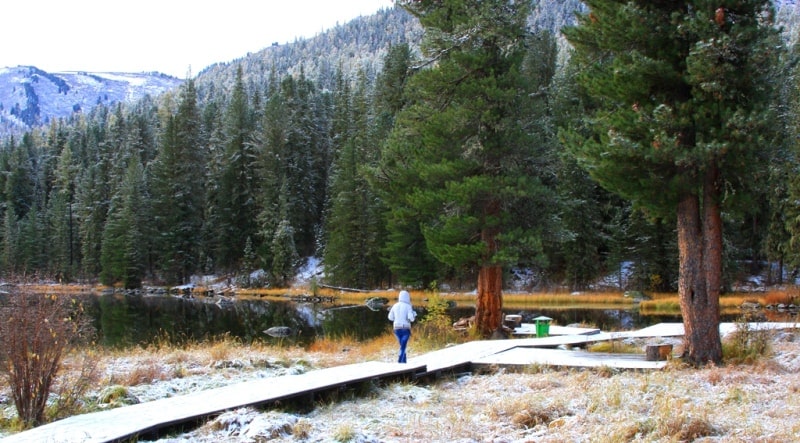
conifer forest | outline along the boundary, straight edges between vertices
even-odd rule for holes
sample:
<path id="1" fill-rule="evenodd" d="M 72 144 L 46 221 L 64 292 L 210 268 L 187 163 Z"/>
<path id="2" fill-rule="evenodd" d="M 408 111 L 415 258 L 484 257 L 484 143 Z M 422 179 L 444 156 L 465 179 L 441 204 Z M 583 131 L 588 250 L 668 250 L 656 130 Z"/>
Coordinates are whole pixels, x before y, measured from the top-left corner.
<path id="1" fill-rule="evenodd" d="M 129 104 L 101 105 L 0 140 L 0 276 L 135 287 L 187 283 L 195 275 L 224 275 L 242 285 L 284 287 L 309 256 L 321 259 L 326 284 L 353 288 L 430 287 L 445 282 L 455 289 L 503 286 L 513 273 L 530 273 L 531 289 L 554 288 L 587 289 L 603 275 L 631 271 L 627 290 L 678 291 L 685 254 L 694 250 L 693 233 L 703 232 L 697 252 L 713 265 L 718 257 L 723 292 L 738 276 L 760 273 L 776 284 L 791 278 L 800 262 L 800 179 L 798 157 L 800 104 L 792 23 L 768 1 L 556 1 L 526 2 L 451 0 L 440 2 L 403 0 L 392 9 L 339 26 L 312 39 L 271 47 L 234 61 L 210 66 L 171 92 Z"/>

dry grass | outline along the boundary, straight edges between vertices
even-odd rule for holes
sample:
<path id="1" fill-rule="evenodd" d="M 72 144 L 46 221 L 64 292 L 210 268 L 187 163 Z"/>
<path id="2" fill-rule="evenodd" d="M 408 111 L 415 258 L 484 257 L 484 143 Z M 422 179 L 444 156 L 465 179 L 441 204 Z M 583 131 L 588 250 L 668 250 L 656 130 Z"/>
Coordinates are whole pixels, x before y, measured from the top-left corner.
<path id="1" fill-rule="evenodd" d="M 345 354 L 348 360 L 359 361 L 376 360 L 383 359 L 386 355 L 388 350 L 396 346 L 396 339 L 392 334 L 388 333 L 362 342 L 353 337 L 342 337 L 334 339 L 326 337 L 318 338 L 308 347 L 308 351 L 315 354 L 324 354 L 328 355 Z"/>
<path id="2" fill-rule="evenodd" d="M 785 304 L 800 304 L 800 295 L 795 288 L 795 290 L 770 290 L 762 294 L 760 298 L 764 304 L 770 305 Z"/>
<path id="3" fill-rule="evenodd" d="M 520 396 L 504 401 L 497 402 L 490 406 L 487 415 L 495 420 L 503 420 L 508 421 L 516 427 L 523 428 L 532 428 L 539 425 L 549 425 L 556 420 L 566 416 L 573 415 L 565 404 L 564 399 L 552 399 L 543 393 L 541 394 Z"/>
<path id="4" fill-rule="evenodd" d="M 582 293 L 576 294 L 565 292 L 544 292 L 540 293 L 503 293 L 503 303 L 505 307 L 522 308 L 529 306 L 565 306 L 588 305 L 615 306 L 630 306 L 634 301 L 620 292 L 608 292 Z M 431 298 L 438 297 L 443 300 L 464 304 L 473 304 L 476 298 L 474 293 L 434 293 L 427 291 L 410 291 L 412 303 L 421 305 L 427 303 Z M 348 293 L 342 292 L 335 295 L 343 302 L 363 303 L 369 297 L 385 297 L 391 300 L 395 300 L 397 296 L 397 291 L 373 291 L 366 293 Z"/>
<path id="5" fill-rule="evenodd" d="M 585 305 L 590 306 L 627 307 L 634 303 L 631 297 L 625 297 L 623 292 L 585 292 L 577 294 L 553 291 L 555 292 L 523 293 L 503 293 L 503 305 L 510 308 L 522 308 L 530 306 L 578 306 Z M 311 295 L 336 298 L 339 303 L 363 304 L 368 298 L 377 297 L 383 297 L 393 302 L 397 299 L 398 290 L 354 292 L 324 288 L 313 290 L 306 288 L 293 288 L 291 289 L 250 289 L 237 291 L 237 296 L 245 298 L 251 297 L 262 298 L 284 298 L 294 296 L 304 296 Z M 429 291 L 409 290 L 413 305 L 425 305 L 432 297 L 439 297 L 444 300 L 466 305 L 474 304 L 476 298 L 474 293 L 435 293 Z"/>
<path id="6" fill-rule="evenodd" d="M 377 388 L 368 395 L 320 406 L 294 423 L 288 438 L 315 441 L 326 438 L 341 441 L 361 441 L 365 435 L 379 441 L 530 441 L 552 442 L 569 441 L 615 442 L 620 441 L 691 441 L 708 437 L 722 441 L 794 441 L 800 430 L 796 418 L 800 413 L 800 370 L 782 364 L 800 364 L 800 338 L 785 337 L 775 346 L 781 353 L 769 353 L 749 363 L 697 369 L 672 363 L 664 371 L 564 370 L 542 367 L 537 371 L 509 373 L 501 371 L 457 378 L 444 377 L 432 383 Z M 98 381 L 98 386 L 108 386 L 107 396 L 123 397 L 128 394 L 124 383 L 174 376 L 174 371 L 155 367 L 175 365 L 213 373 L 215 359 L 249 359 L 266 358 L 290 361 L 312 361 L 315 368 L 376 359 L 389 361 L 396 351 L 396 341 L 390 333 L 362 344 L 350 338 L 321 340 L 310 349 L 272 346 L 258 343 L 247 345 L 227 339 L 191 344 L 172 349 L 165 346 L 112 351 L 99 355 L 102 368 L 128 368 L 128 372 L 109 375 Z M 221 437 L 210 434 L 205 442 L 217 441 Z M 398 396 L 398 391 L 413 393 Z"/>
<path id="7" fill-rule="evenodd" d="M 525 306 L 529 305 L 542 306 L 566 306 L 583 305 L 624 306 L 633 304 L 633 300 L 629 297 L 625 297 L 622 292 L 584 292 L 575 294 L 563 292 L 552 292 L 550 293 L 504 294 L 504 304 L 515 306 Z"/>
<path id="8" fill-rule="evenodd" d="M 164 365 L 157 360 L 153 359 L 149 359 L 140 362 L 136 365 L 127 373 L 119 375 L 115 381 L 119 384 L 127 386 L 135 386 L 152 383 L 156 381 L 171 379 L 172 372 L 166 369 Z"/>
<path id="9" fill-rule="evenodd" d="M 680 313 L 680 307 L 679 296 L 676 294 L 660 294 L 651 300 L 642 301 L 639 306 L 640 313 L 644 315 L 672 315 Z M 756 302 L 764 305 L 768 297 L 764 294 L 744 293 L 746 294 L 725 294 L 720 297 L 720 309 L 723 314 L 732 314 L 740 312 L 741 305 L 746 302 Z M 768 296 L 774 299 L 787 296 L 785 293 L 781 296 L 777 291 Z"/>
<path id="10" fill-rule="evenodd" d="M 613 353 L 624 354 L 643 354 L 644 350 L 641 345 L 633 344 L 618 340 L 610 340 L 606 341 L 597 342 L 587 347 L 587 350 L 591 352 Z"/>

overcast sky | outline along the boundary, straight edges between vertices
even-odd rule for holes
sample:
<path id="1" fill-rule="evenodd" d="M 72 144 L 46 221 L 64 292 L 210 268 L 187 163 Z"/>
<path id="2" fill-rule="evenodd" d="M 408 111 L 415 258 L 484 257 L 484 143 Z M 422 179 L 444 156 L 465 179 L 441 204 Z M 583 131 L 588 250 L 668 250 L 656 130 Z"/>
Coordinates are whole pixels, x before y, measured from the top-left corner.
<path id="1" fill-rule="evenodd" d="M 4 1 L 0 9 L 2 16 L 3 47 L 0 51 L 0 67 L 32 65 L 49 72 L 71 71 L 118 72 L 158 71 L 184 79 L 191 68 L 192 77 L 212 63 L 230 61 L 269 46 L 274 42 L 285 43 L 300 37 L 310 37 L 337 24 L 342 24 L 360 15 L 370 15 L 383 8 L 393 7 L 393 0 L 96 0 L 39 0 L 32 2 L 13 0 Z"/>

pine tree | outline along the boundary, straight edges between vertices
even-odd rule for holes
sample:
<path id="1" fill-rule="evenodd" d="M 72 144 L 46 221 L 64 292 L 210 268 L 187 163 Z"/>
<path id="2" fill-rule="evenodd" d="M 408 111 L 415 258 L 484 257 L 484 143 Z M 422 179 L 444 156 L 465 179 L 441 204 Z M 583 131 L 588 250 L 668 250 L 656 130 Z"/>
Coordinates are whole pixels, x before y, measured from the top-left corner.
<path id="1" fill-rule="evenodd" d="M 148 242 L 144 230 L 147 225 L 147 218 L 149 211 L 146 206 L 147 196 L 143 169 L 136 158 L 130 160 L 126 175 L 118 193 L 112 200 L 106 225 L 103 234 L 101 249 L 101 262 L 102 270 L 100 276 L 102 283 L 108 285 L 120 283 L 127 289 L 139 288 L 142 284 L 146 268 L 146 257 L 148 249 Z"/>
<path id="2" fill-rule="evenodd" d="M 280 222 L 272 240 L 271 248 L 273 257 L 272 261 L 271 272 L 272 276 L 271 280 L 279 287 L 287 287 L 299 261 L 299 257 L 294 242 L 294 231 L 289 222 L 285 219 Z"/>
<path id="3" fill-rule="evenodd" d="M 779 130 L 774 144 L 777 148 L 774 156 L 769 163 L 768 181 L 769 187 L 766 191 L 766 198 L 769 202 L 768 224 L 767 233 L 763 246 L 769 265 L 768 284 L 783 284 L 784 270 L 787 265 L 800 265 L 800 256 L 796 247 L 800 233 L 800 207 L 797 203 L 800 190 L 796 172 L 800 169 L 800 154 L 797 143 L 800 132 L 800 84 L 797 80 L 798 68 L 790 63 L 783 62 L 783 74 L 776 84 L 781 86 L 776 103 Z M 797 48 L 795 44 L 788 53 L 786 59 L 791 60 L 797 58 Z"/>
<path id="4" fill-rule="evenodd" d="M 327 200 L 328 174 L 331 166 L 330 145 L 327 134 L 327 119 L 325 113 L 324 94 L 319 94 L 315 84 L 301 71 L 297 79 L 285 78 L 281 87 L 289 119 L 282 175 L 289 196 L 286 201 L 286 214 L 295 231 L 295 243 L 299 254 L 306 256 L 315 254 L 320 240 L 319 235 L 325 204 Z"/>
<path id="5" fill-rule="evenodd" d="M 257 129 L 254 133 L 253 140 L 258 150 L 259 154 L 257 166 L 261 175 L 261 191 L 258 198 L 259 212 L 257 216 L 257 236 L 261 241 L 261 247 L 257 252 L 264 264 L 271 264 L 273 260 L 272 241 L 281 221 L 284 208 L 282 195 L 285 199 L 283 184 L 285 180 L 285 173 L 282 166 L 286 156 L 285 152 L 289 129 L 289 125 L 283 93 L 273 71 L 270 78 L 269 89 L 263 112 Z"/>
<path id="6" fill-rule="evenodd" d="M 264 244 L 263 259 L 268 266 L 273 260 L 272 241 L 281 222 L 287 221 L 293 229 L 295 246 L 300 256 L 309 256 L 315 254 L 320 240 L 321 222 L 327 195 L 327 175 L 330 168 L 330 144 L 326 135 L 328 122 L 324 100 L 318 96 L 313 83 L 300 72 L 298 78 L 287 76 L 279 82 L 273 77 L 260 125 L 253 138 L 253 144 L 258 147 L 258 161 L 255 165 L 260 168 L 260 205 L 258 215 L 258 233 Z"/>
<path id="7" fill-rule="evenodd" d="M 411 50 L 408 45 L 391 46 L 384 60 L 384 69 L 376 80 L 375 93 L 375 143 L 379 144 L 385 152 L 380 154 L 374 166 L 368 168 L 366 172 L 370 187 L 380 199 L 380 208 L 383 225 L 380 242 L 382 260 L 401 284 L 428 288 L 432 282 L 444 274 L 444 266 L 437 261 L 428 250 L 415 212 L 402 205 L 385 205 L 394 200 L 397 182 L 385 174 L 400 166 L 393 161 L 397 158 L 384 147 L 395 125 L 396 117 L 406 104 L 405 88 L 412 73 L 412 65 Z"/>
<path id="8" fill-rule="evenodd" d="M 86 122 L 85 134 L 85 148 L 82 153 L 82 169 L 78 178 L 76 206 L 79 223 L 78 229 L 80 241 L 82 264 L 82 271 L 88 276 L 98 276 L 101 270 L 100 257 L 101 253 L 102 235 L 108 212 L 111 196 L 111 159 L 110 148 L 106 142 L 107 110 L 104 106 L 96 106 L 89 115 Z"/>
<path id="9" fill-rule="evenodd" d="M 364 168 L 375 166 L 378 156 L 378 148 L 374 133 L 373 114 L 368 95 L 368 85 L 365 77 L 361 75 L 351 100 L 348 96 L 335 111 L 337 118 L 348 121 L 347 135 L 342 137 L 344 145 L 335 158 L 330 179 L 332 183 L 330 191 L 331 207 L 326 220 L 326 231 L 328 238 L 325 249 L 324 261 L 326 270 L 326 276 L 333 284 L 360 288 L 377 287 L 386 273 L 380 257 L 383 237 L 382 203 L 368 183 Z"/>
<path id="10" fill-rule="evenodd" d="M 0 265 L 2 265 L 2 270 L 8 275 L 14 275 L 19 273 L 18 263 L 20 262 L 18 255 L 20 233 L 18 220 L 13 208 L 9 208 L 4 211 L 2 234 L 2 249 L 0 252 Z"/>
<path id="11" fill-rule="evenodd" d="M 240 67 L 237 72 L 236 79 L 229 103 L 225 111 L 223 124 L 224 142 L 224 149 L 218 186 L 219 190 L 215 204 L 217 223 L 216 254 L 219 266 L 229 270 L 234 269 L 241 264 L 246 239 L 254 237 L 256 230 L 258 179 L 256 172 L 257 153 L 251 141 L 253 126 L 253 120 L 249 106 L 249 102 Z"/>
<path id="12" fill-rule="evenodd" d="M 527 34 L 525 24 L 530 10 L 527 2 L 447 0 L 440 2 L 399 2 L 419 18 L 426 32 L 425 51 L 431 66 L 409 78 L 409 104 L 398 117 L 388 151 L 394 166 L 391 178 L 395 183 L 398 197 L 389 206 L 393 208 L 404 207 L 419 219 L 427 248 L 436 259 L 457 269 L 474 269 L 478 272 L 476 314 L 476 325 L 480 334 L 487 336 L 502 326 L 503 266 L 535 261 L 541 257 L 541 227 L 531 213 L 539 209 L 538 221 L 549 218 L 541 212 L 548 193 L 537 173 L 547 141 L 538 139 L 527 125 L 536 123 L 527 119 L 534 109 L 530 97 L 541 85 L 534 85 L 522 74 Z"/>
<path id="13" fill-rule="evenodd" d="M 55 175 L 55 180 L 48 203 L 48 214 L 51 251 L 50 256 L 51 265 L 56 274 L 69 281 L 77 274 L 78 254 L 76 221 L 73 206 L 75 198 L 75 183 L 77 175 L 76 167 L 73 161 L 72 150 L 66 145 L 60 153 Z"/>
<path id="14" fill-rule="evenodd" d="M 680 265 L 678 286 L 685 329 L 687 359 L 694 363 L 720 362 L 722 355 L 719 331 L 719 295 L 722 284 L 723 231 L 722 206 L 734 203 L 728 190 L 746 188 L 747 169 L 759 164 L 758 153 L 763 147 L 769 90 L 768 71 L 776 46 L 775 33 L 769 28 L 770 2 L 763 0 L 735 1 L 679 1 L 673 2 L 588 0 L 589 11 L 579 17 L 579 25 L 564 32 L 575 49 L 572 59 L 579 74 L 576 79 L 593 101 L 587 105 L 589 134 L 572 133 L 567 142 L 581 164 L 605 187 L 646 209 L 652 217 L 676 218 Z"/>
<path id="15" fill-rule="evenodd" d="M 153 215 L 154 224 L 157 235 L 154 239 L 154 249 L 157 254 L 163 276 L 168 283 L 185 283 L 192 274 L 200 269 L 200 250 L 202 246 L 202 229 L 204 217 L 205 192 L 204 185 L 205 177 L 203 173 L 206 158 L 202 149 L 200 119 L 197 103 L 196 91 L 192 80 L 188 80 L 181 88 L 177 114 L 168 117 L 159 152 L 152 167 Z"/>

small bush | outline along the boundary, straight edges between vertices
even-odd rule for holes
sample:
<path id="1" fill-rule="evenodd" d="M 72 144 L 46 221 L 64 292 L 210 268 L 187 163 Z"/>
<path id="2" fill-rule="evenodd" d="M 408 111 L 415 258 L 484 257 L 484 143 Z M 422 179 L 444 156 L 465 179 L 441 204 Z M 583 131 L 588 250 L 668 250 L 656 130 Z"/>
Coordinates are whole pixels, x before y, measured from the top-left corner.
<path id="1" fill-rule="evenodd" d="M 98 397 L 98 402 L 102 404 L 109 404 L 122 401 L 124 399 L 128 396 L 128 388 L 124 386 L 120 385 L 114 385 L 106 388 L 102 390 Z"/>
<path id="2" fill-rule="evenodd" d="M 3 320 L 0 324 L 0 370 L 7 380 L 18 415 L 25 427 L 34 426 L 44 423 L 47 402 L 62 365 L 63 357 L 90 333 L 90 324 L 81 304 L 73 297 L 16 292 L 9 295 L 0 307 L 0 316 Z"/>
<path id="3" fill-rule="evenodd" d="M 736 321 L 736 328 L 723 343 L 723 358 L 727 361 L 732 363 L 749 364 L 755 363 L 762 359 L 771 355 L 772 351 L 772 332 L 763 330 L 756 330 L 751 327 L 745 316 Z"/>
<path id="4" fill-rule="evenodd" d="M 333 436 L 332 436 L 335 441 L 344 443 L 352 441 L 356 438 L 357 434 L 352 424 L 348 423 L 343 423 L 338 426 L 334 432 Z"/>
<path id="5" fill-rule="evenodd" d="M 432 292 L 428 299 L 426 316 L 419 321 L 419 325 L 415 330 L 415 334 L 420 346 L 424 349 L 441 349 L 449 344 L 465 342 L 468 337 L 461 331 L 457 331 L 452 324 L 452 320 L 447 312 L 448 306 L 448 301 L 442 298 L 436 292 Z"/>
<path id="6" fill-rule="evenodd" d="M 313 428 L 311 422 L 305 419 L 301 419 L 296 422 L 292 428 L 291 432 L 294 438 L 303 440 L 308 438 Z"/>
<path id="7" fill-rule="evenodd" d="M 515 426 L 523 428 L 532 428 L 539 425 L 548 425 L 555 420 L 566 415 L 571 415 L 565 410 L 557 406 L 549 405 L 529 405 L 529 407 L 518 411 L 512 415 L 511 421 Z"/>
<path id="8" fill-rule="evenodd" d="M 552 400 L 545 397 L 546 396 L 525 396 L 507 401 L 499 402 L 489 408 L 488 412 L 490 416 L 499 421 L 508 419 L 515 427 L 522 428 L 531 428 L 541 425 L 548 425 L 555 420 L 565 416 L 572 415 L 570 411 L 558 400 Z"/>

